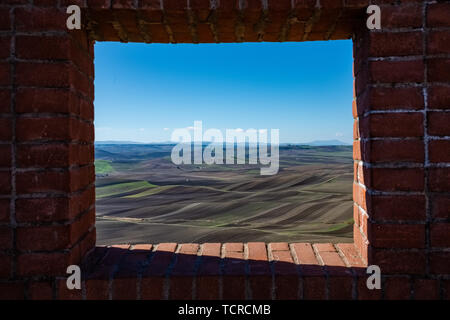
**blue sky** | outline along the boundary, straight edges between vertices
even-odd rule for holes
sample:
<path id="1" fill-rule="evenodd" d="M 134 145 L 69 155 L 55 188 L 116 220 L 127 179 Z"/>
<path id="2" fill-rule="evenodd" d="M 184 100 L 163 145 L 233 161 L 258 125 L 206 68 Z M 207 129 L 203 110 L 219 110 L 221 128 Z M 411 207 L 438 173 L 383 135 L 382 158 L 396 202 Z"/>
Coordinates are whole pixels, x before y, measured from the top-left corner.
<path id="1" fill-rule="evenodd" d="M 203 130 L 211 128 L 224 129 L 280 129 L 280 143 L 336 139 L 347 142 L 352 142 L 352 44 L 350 40 L 341 41 L 290 43 L 194 44 L 149 44 L 105 42 L 95 44 L 95 115 L 96 141 L 113 140 L 122 140 L 144 142 L 156 142 L 169 141 L 173 129 L 193 126 L 195 120 L 203 121 Z"/>

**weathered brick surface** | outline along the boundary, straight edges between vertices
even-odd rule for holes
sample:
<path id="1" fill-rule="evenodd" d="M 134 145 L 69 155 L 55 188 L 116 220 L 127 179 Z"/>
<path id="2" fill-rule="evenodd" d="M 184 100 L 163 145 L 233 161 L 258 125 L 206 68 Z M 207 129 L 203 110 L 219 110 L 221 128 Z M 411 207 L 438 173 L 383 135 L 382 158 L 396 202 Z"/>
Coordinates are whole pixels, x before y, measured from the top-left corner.
<path id="1" fill-rule="evenodd" d="M 448 298 L 450 266 L 449 200 L 450 184 L 449 154 L 450 92 L 449 1 L 386 1 L 350 0 L 260 1 L 208 0 L 174 1 L 145 0 L 31 1 L 12 0 L 0 5 L 0 298 L 117 299 L 220 299 L 236 298 L 243 299 L 397 299 Z M 354 244 L 342 245 L 295 243 L 160 244 L 131 247 L 95 248 L 94 125 L 94 87 L 93 40 L 102 41 L 184 43 L 329 40 L 352 38 L 354 45 L 354 185 Z M 83 281 L 84 293 L 66 290 L 63 278 L 67 265 L 83 263 L 88 272 Z M 365 27 L 365 10 L 369 2 L 382 5 L 382 30 L 369 32 Z M 83 7 L 83 30 L 67 32 L 65 6 L 76 3 Z M 383 290 L 367 290 L 364 270 L 367 264 L 379 264 L 383 273 Z M 189 23 L 187 9 L 197 19 L 195 24 Z M 137 17 L 148 23 L 138 23 Z"/>

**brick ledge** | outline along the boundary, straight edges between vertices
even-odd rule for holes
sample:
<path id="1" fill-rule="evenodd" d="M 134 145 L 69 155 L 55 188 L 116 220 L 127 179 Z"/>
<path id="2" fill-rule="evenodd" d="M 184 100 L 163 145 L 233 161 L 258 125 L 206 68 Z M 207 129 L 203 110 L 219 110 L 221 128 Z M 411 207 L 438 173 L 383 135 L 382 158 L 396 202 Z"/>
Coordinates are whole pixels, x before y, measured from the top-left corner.
<path id="1" fill-rule="evenodd" d="M 260 242 L 248 243 L 208 243 L 200 244 L 190 243 L 182 244 L 172 243 L 102 246 L 96 247 L 86 258 L 82 267 L 83 273 L 82 290 L 67 290 L 64 278 L 59 278 L 57 296 L 62 299 L 229 299 L 335 299 L 380 298 L 380 290 L 368 290 L 365 285 L 366 279 L 366 266 L 353 244 L 266 243 Z"/>

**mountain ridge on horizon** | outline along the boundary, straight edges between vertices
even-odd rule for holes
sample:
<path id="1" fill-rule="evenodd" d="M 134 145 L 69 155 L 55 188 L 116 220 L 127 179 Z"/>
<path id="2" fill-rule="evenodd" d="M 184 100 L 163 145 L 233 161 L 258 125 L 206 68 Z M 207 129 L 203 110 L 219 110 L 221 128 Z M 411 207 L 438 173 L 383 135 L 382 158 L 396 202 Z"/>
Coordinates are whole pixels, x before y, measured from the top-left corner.
<path id="1" fill-rule="evenodd" d="M 301 142 L 293 143 L 289 142 L 285 143 L 280 143 L 280 145 L 298 145 L 321 146 L 349 146 L 352 144 L 343 141 L 334 139 L 335 140 L 315 140 L 308 142 Z M 171 141 L 153 142 L 143 142 L 114 140 L 105 140 L 103 141 L 95 141 L 94 143 L 98 145 L 115 144 L 120 145 L 120 144 L 124 145 L 129 144 L 137 145 L 160 144 L 177 144 Z M 203 141 L 206 143 L 211 143 L 211 141 Z"/>

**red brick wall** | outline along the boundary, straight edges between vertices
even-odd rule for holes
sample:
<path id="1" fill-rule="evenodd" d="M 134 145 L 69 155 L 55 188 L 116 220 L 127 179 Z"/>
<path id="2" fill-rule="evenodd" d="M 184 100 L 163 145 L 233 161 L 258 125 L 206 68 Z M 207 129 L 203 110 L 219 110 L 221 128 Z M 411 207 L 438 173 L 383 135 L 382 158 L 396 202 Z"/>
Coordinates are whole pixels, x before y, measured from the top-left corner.
<path id="1" fill-rule="evenodd" d="M 276 0 L 160 0 L 3 0 L 0 6 L 0 298 L 236 298 L 347 298 L 352 299 L 383 298 L 450 298 L 450 1 Z M 94 41 L 197 43 L 210 42 L 303 41 L 345 39 L 354 40 L 354 154 L 355 164 L 354 201 L 354 245 L 266 244 L 167 244 L 95 249 L 94 131 L 93 126 L 94 71 L 93 50 Z M 83 264 L 83 292 L 65 289 L 65 270 L 69 264 Z M 369 264 L 380 265 L 383 276 L 383 289 L 369 292 L 365 286 L 365 266 Z M 69 3 L 82 6 L 82 31 L 66 30 L 66 7 Z M 381 5 L 382 30 L 370 31 L 365 27 L 368 2 Z"/>

